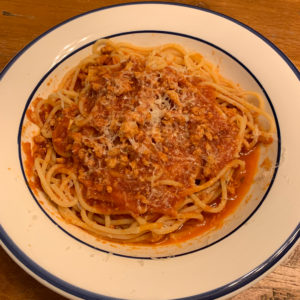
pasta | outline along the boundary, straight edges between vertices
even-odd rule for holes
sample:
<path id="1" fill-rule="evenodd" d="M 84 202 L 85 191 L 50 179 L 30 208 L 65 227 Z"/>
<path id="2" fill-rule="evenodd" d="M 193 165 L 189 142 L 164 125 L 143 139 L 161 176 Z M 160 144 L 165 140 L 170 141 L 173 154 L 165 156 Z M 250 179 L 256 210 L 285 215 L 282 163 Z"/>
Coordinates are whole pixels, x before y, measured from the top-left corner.
<path id="1" fill-rule="evenodd" d="M 42 190 L 57 207 L 60 214 L 66 221 L 102 238 L 120 242 L 141 243 L 158 243 L 184 227 L 191 220 L 205 223 L 205 214 L 218 214 L 225 208 L 229 197 L 235 194 L 240 184 L 239 174 L 246 168 L 242 157 L 261 143 L 270 143 L 275 129 L 273 119 L 264 109 L 264 102 L 261 96 L 254 92 L 246 91 L 220 74 L 217 67 L 210 63 L 199 53 L 189 52 L 178 44 L 168 44 L 156 47 L 145 48 L 125 43 L 115 43 L 106 39 L 97 41 L 93 46 L 92 54 L 83 60 L 64 77 L 57 90 L 45 98 L 37 98 L 31 106 L 31 120 L 40 127 L 40 132 L 33 140 L 32 148 L 34 159 L 34 176 Z M 261 125 L 260 118 L 268 125 Z"/>

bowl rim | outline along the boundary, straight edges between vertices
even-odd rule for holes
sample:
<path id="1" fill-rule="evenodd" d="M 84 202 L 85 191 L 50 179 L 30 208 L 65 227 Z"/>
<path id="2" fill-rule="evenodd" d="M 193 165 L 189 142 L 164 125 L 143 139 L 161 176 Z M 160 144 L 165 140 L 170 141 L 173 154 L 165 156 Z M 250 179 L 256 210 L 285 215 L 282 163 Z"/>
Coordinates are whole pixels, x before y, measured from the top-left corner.
<path id="1" fill-rule="evenodd" d="M 76 297 L 87 297 L 90 299 L 120 299 L 90 292 L 72 285 L 58 278 L 39 266 L 20 249 L 9 237 L 0 223 L 0 240 L 1 244 L 11 257 L 28 272 L 41 282 L 51 288 Z M 214 11 L 207 9 L 185 4 L 169 2 L 160 2 L 152 1 L 150 2 L 141 2 L 123 3 L 99 8 L 77 15 L 62 22 L 54 26 L 40 35 L 28 44 L 13 57 L 2 70 L 0 74 L 0 80 L 24 52 L 46 35 L 61 26 L 71 21 L 92 13 L 120 6 L 143 5 L 166 5 L 181 6 L 199 10 L 219 16 L 235 23 L 251 32 L 267 44 L 283 59 L 300 81 L 300 72 L 283 52 L 269 40 L 252 28 L 235 19 Z M 291 234 L 279 248 L 267 259 L 260 265 L 255 268 L 247 274 L 237 279 L 232 282 L 220 287 L 204 293 L 192 296 L 181 298 L 185 300 L 190 299 L 213 299 L 227 295 L 245 286 L 256 279 L 269 270 L 283 258 L 296 243 L 300 236 L 300 221 Z"/>

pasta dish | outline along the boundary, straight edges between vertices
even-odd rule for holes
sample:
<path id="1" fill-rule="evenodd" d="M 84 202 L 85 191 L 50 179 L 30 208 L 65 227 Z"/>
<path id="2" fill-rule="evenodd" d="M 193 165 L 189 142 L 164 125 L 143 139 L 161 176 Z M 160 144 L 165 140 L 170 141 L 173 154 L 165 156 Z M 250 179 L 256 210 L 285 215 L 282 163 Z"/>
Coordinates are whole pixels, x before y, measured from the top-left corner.
<path id="1" fill-rule="evenodd" d="M 242 183 L 242 175 L 245 170 L 244 158 L 261 143 L 267 144 L 272 142 L 272 135 L 275 129 L 273 119 L 264 111 L 264 99 L 257 93 L 243 90 L 240 86 L 226 79 L 219 73 L 218 68 L 209 62 L 199 53 L 191 52 L 176 44 L 167 44 L 156 47 L 146 48 L 124 43 L 116 43 L 109 40 L 99 40 L 92 46 L 92 53 L 67 73 L 57 89 L 46 98 L 36 98 L 27 113 L 28 118 L 40 128 L 39 134 L 34 137 L 31 146 L 35 182 L 45 194 L 57 207 L 60 214 L 66 221 L 102 238 L 120 242 L 136 242 L 157 243 L 169 238 L 193 220 L 200 224 L 205 223 L 206 216 L 221 213 Z"/>

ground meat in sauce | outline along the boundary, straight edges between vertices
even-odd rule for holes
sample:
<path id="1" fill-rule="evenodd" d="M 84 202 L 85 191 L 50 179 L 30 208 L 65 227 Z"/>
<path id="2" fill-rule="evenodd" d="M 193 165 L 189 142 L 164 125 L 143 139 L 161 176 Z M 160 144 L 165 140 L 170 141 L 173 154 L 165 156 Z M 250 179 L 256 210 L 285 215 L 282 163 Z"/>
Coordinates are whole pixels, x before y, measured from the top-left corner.
<path id="1" fill-rule="evenodd" d="M 80 114 L 78 107 L 66 107 L 59 115 L 54 126 L 52 141 L 55 151 L 65 158 L 65 162 L 75 171 L 82 186 L 84 200 L 106 213 L 114 212 L 138 214 L 153 213 L 160 213 L 172 215 L 176 214 L 176 207 L 182 200 L 179 195 L 183 190 L 192 186 L 197 182 L 203 182 L 213 177 L 232 159 L 237 148 L 236 140 L 238 129 L 235 123 L 231 123 L 220 113 L 213 88 L 201 86 L 201 82 L 188 73 L 168 67 L 158 71 L 150 70 L 142 59 L 134 57 L 122 64 L 118 70 L 111 71 L 101 66 L 110 63 L 109 54 L 104 54 L 98 65 L 90 66 L 90 70 L 81 70 L 74 88 L 80 92 L 89 73 L 90 89 L 80 95 L 82 109 L 89 120 L 82 126 L 76 126 L 75 118 Z M 181 183 L 181 186 L 155 185 L 155 180 L 171 180 Z M 228 117 L 232 113 L 228 109 Z"/>

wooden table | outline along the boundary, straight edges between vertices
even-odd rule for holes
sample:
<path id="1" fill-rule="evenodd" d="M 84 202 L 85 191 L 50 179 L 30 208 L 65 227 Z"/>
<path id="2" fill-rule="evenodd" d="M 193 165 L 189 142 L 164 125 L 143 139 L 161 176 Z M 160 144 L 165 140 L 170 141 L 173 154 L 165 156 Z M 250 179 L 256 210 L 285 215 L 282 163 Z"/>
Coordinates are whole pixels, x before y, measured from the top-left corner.
<path id="1" fill-rule="evenodd" d="M 0 0 L 0 71 L 12 57 L 28 43 L 46 30 L 68 18 L 95 8 L 120 3 L 118 0 L 107 0 L 103 1 L 89 0 L 53 0 L 49 1 L 27 0 Z M 209 1 L 185 0 L 180 2 L 210 9 L 230 16 L 250 26 L 265 36 L 283 51 L 295 65 L 300 70 L 300 0 L 276 0 L 272 1 L 264 0 L 213 0 Z M 230 300 L 251 299 L 300 299 L 300 244 L 288 258 L 271 273 L 250 288 L 235 296 Z M 14 263 L 4 251 L 0 248 L 0 299 L 4 300 L 9 299 L 29 299 L 33 300 L 42 299 L 51 299 L 58 300 L 63 298 L 39 284 Z"/>

